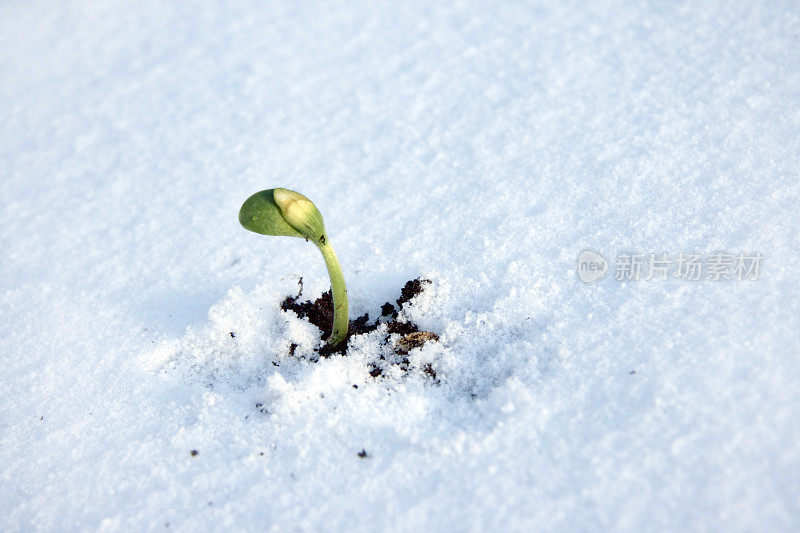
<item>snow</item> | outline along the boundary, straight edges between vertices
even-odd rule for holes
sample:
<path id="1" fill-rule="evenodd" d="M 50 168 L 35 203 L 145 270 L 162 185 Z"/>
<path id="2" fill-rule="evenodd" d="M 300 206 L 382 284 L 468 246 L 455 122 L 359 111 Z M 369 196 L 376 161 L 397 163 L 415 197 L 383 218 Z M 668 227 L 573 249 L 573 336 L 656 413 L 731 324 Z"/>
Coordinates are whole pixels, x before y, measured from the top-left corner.
<path id="1" fill-rule="evenodd" d="M 800 6 L 795 2 L 495 2 L 164 3 L 9 1 L 0 5 L 0 400 L 0 530 L 443 530 L 734 530 L 791 531 L 800 528 L 800 302 L 798 283 L 800 120 Z M 278 305 L 304 281 L 304 296 L 317 296 L 328 286 L 320 253 L 300 239 L 260 237 L 239 227 L 237 209 L 251 193 L 284 186 L 305 193 L 319 207 L 346 274 L 353 317 L 396 299 L 405 281 L 421 276 L 433 281 L 404 313 L 441 340 L 410 352 L 412 370 L 372 378 L 367 365 L 388 350 L 377 333 L 353 339 L 348 356 L 312 361 L 320 332 Z M 763 271 L 758 281 L 616 281 L 582 284 L 575 275 L 576 259 L 587 248 L 612 260 L 619 253 L 763 253 Z M 418 369 L 428 362 L 437 372 L 438 384 Z"/>

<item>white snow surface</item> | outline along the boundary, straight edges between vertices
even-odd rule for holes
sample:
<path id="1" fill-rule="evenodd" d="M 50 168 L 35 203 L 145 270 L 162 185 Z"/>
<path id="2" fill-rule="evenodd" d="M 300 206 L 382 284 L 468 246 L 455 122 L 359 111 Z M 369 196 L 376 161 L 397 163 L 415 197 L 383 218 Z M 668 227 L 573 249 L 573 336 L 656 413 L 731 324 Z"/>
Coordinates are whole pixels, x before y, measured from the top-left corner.
<path id="1" fill-rule="evenodd" d="M 20 2 L 0 6 L 0 531 L 259 531 L 670 530 L 797 531 L 800 527 L 800 214 L 800 4 L 794 1 L 514 2 Z M 305 297 L 315 297 L 329 286 L 318 250 L 299 239 L 263 237 L 240 228 L 237 209 L 250 193 L 277 186 L 299 190 L 319 206 L 346 274 L 353 318 L 396 299 L 405 281 L 421 276 L 432 281 L 403 313 L 441 339 L 411 352 L 408 373 L 394 366 L 376 380 L 368 365 L 387 351 L 378 333 L 352 338 L 349 355 L 313 361 L 320 330 L 278 306 L 304 279 Z M 619 253 L 761 252 L 765 259 L 757 281 L 578 281 L 576 256 L 588 247 L 612 259 Z M 430 362 L 438 383 L 420 369 Z"/>

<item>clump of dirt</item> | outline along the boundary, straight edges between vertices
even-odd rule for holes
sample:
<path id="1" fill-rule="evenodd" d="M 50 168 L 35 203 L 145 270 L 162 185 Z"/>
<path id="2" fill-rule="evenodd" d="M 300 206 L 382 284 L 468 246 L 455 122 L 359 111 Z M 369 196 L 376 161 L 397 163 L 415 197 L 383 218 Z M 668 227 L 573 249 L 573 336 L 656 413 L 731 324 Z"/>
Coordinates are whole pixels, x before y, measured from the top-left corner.
<path id="1" fill-rule="evenodd" d="M 325 344 L 318 350 L 319 356 L 326 357 L 336 354 L 346 355 L 348 340 L 354 336 L 370 333 L 377 330 L 380 324 L 385 323 L 387 335 L 396 333 L 402 336 L 394 345 L 395 354 L 401 357 L 397 360 L 390 363 L 399 365 L 404 371 L 409 371 L 410 363 L 406 356 L 410 350 L 423 346 L 426 342 L 437 341 L 439 337 L 434 332 L 421 331 L 417 325 L 404 319 L 399 319 L 399 312 L 409 301 L 422 292 L 425 284 L 431 284 L 430 280 L 418 278 L 407 282 L 401 290 L 400 296 L 396 301 L 396 306 L 388 301 L 381 308 L 381 318 L 370 323 L 369 314 L 365 314 L 350 321 L 347 338 L 335 347 Z M 331 335 L 333 320 L 333 303 L 331 291 L 327 291 L 314 301 L 298 301 L 302 292 L 302 278 L 300 284 L 300 295 L 288 297 L 280 304 L 283 311 L 294 311 L 300 318 L 308 320 L 322 331 L 322 339 L 326 340 Z M 370 375 L 376 378 L 383 374 L 382 367 L 387 363 L 382 356 L 380 361 L 370 363 Z M 428 362 L 421 371 L 436 381 L 436 373 Z"/>
<path id="2" fill-rule="evenodd" d="M 396 301 L 398 306 L 402 308 L 404 304 L 408 302 L 423 291 L 423 283 L 430 285 L 431 281 L 426 279 L 416 278 L 416 279 L 408 281 L 401 290 L 401 296 Z"/>
<path id="3" fill-rule="evenodd" d="M 400 355 L 407 355 L 411 349 L 422 347 L 426 342 L 438 340 L 438 336 L 434 333 L 426 331 L 415 331 L 417 332 L 410 333 L 400 338 L 395 345 L 395 352 Z"/>
<path id="4" fill-rule="evenodd" d="M 313 302 L 309 301 L 298 302 L 300 295 L 293 297 L 288 297 L 281 303 L 281 309 L 285 311 L 292 310 L 301 318 L 306 319 L 321 330 L 323 341 L 331 335 L 333 320 L 333 303 L 331 291 L 329 289 Z M 345 353 L 347 340 L 352 336 L 371 332 L 377 329 L 377 324 L 368 324 L 369 318 L 367 313 L 349 322 L 348 337 L 334 348 L 325 345 L 319 351 L 320 355 L 327 357 L 336 353 Z"/>

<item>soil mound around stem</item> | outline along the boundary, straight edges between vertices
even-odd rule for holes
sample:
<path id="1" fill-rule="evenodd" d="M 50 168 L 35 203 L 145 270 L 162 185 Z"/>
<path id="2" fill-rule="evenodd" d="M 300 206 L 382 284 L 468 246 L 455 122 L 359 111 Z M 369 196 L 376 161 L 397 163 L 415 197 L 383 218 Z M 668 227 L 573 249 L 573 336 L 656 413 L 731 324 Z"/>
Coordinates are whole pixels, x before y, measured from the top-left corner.
<path id="1" fill-rule="evenodd" d="M 386 324 L 386 335 L 399 334 L 400 338 L 394 345 L 394 351 L 400 358 L 394 362 L 406 370 L 409 364 L 407 356 L 410 350 L 421 347 L 427 342 L 437 341 L 439 337 L 436 333 L 420 330 L 419 326 L 401 317 L 399 312 L 415 297 L 421 293 L 430 280 L 419 278 L 407 281 L 400 291 L 400 296 L 394 303 L 386 302 L 381 308 L 381 317 L 371 323 L 367 313 L 350 321 L 347 338 L 335 347 L 325 344 L 318 350 L 319 356 L 326 357 L 336 354 L 347 355 L 348 342 L 351 337 L 376 332 L 381 324 Z M 291 311 L 318 327 L 322 332 L 323 342 L 331 335 L 334 311 L 331 290 L 326 291 L 314 301 L 299 301 L 302 294 L 302 278 L 300 284 L 300 295 L 288 297 L 280 304 L 283 311 Z M 370 376 L 377 377 L 382 374 L 382 366 L 385 359 L 371 364 Z M 423 371 L 435 381 L 436 373 L 428 364 Z"/>

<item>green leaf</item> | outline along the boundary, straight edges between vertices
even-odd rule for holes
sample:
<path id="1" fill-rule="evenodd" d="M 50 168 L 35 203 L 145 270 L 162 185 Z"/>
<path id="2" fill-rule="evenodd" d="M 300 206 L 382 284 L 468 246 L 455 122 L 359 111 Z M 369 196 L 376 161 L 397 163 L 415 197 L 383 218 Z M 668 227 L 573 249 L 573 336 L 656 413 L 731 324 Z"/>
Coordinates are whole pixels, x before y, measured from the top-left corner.
<path id="1" fill-rule="evenodd" d="M 240 224 L 246 229 L 263 235 L 286 236 L 305 238 L 305 236 L 287 222 L 274 199 L 274 189 L 267 189 L 254 194 L 243 203 L 239 213 Z"/>

